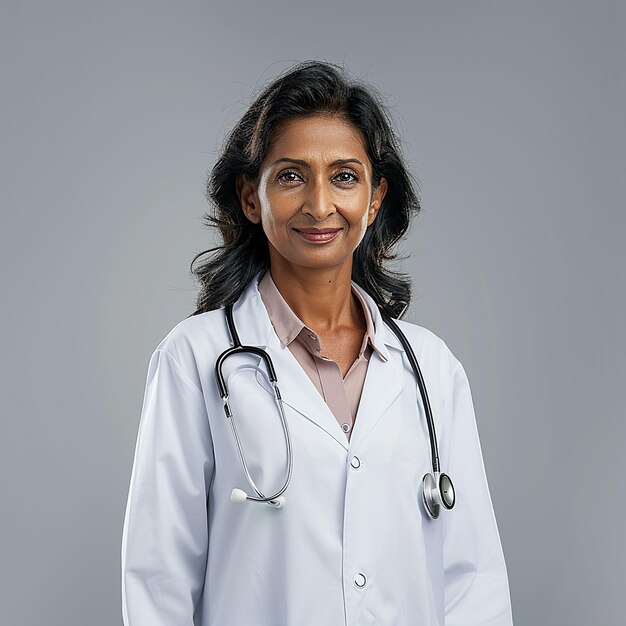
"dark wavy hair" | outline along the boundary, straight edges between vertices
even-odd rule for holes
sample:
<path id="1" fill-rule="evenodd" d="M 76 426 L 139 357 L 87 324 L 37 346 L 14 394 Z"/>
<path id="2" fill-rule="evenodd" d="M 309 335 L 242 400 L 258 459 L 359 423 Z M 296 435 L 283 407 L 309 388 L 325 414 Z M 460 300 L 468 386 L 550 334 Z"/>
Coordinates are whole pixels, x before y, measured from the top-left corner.
<path id="1" fill-rule="evenodd" d="M 350 123 L 360 130 L 365 142 L 365 148 L 373 167 L 373 189 L 384 175 L 388 183 L 386 195 L 376 217 L 353 254 L 352 279 L 369 293 L 380 308 L 393 317 L 400 317 L 409 306 L 411 298 L 411 280 L 409 276 L 386 268 L 384 262 L 398 258 L 390 250 L 408 230 L 412 214 L 417 215 L 421 208 L 416 182 L 412 177 L 403 159 L 399 142 L 382 98 L 376 88 L 350 79 L 342 67 L 331 63 L 314 60 L 299 63 L 284 72 L 264 88 L 226 138 L 219 157 L 208 178 L 206 191 L 211 210 L 202 216 L 206 226 L 219 229 L 223 245 L 198 253 L 191 262 L 190 271 L 202 285 L 197 298 L 195 315 L 235 302 L 258 271 L 269 268 L 268 242 L 261 224 L 253 224 L 243 213 L 236 188 L 236 179 L 244 173 L 256 181 L 261 164 L 269 150 L 272 137 L 282 122 L 291 118 L 324 115 L 336 116 Z M 208 253 L 215 253 L 195 269 L 193 263 Z"/>

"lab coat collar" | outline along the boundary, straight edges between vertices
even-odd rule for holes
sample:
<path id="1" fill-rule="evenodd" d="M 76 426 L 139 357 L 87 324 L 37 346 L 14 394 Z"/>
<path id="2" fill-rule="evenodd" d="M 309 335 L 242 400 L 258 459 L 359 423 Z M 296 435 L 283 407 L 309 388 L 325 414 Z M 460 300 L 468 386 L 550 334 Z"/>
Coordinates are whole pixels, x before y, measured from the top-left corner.
<path id="1" fill-rule="evenodd" d="M 307 326 L 303 322 L 290 307 L 277 287 L 268 269 L 258 281 L 258 288 L 271 320 L 277 333 L 283 344 L 288 345 L 302 333 L 303 329 L 315 333 L 315 331 Z M 375 335 L 374 324 L 369 306 L 365 302 L 355 282 L 351 280 L 352 291 L 364 310 L 366 325 L 366 336 L 361 344 L 360 355 L 367 350 L 368 344 L 385 360 L 387 360 L 386 352 L 382 352 Z"/>
<path id="2" fill-rule="evenodd" d="M 274 365 L 283 402 L 324 430 L 346 450 L 356 450 L 383 416 L 387 408 L 400 393 L 404 384 L 404 370 L 402 358 L 403 347 L 397 337 L 384 323 L 378 307 L 372 297 L 357 283 L 352 282 L 370 309 L 374 325 L 376 342 L 387 360 L 383 360 L 375 351 L 370 358 L 353 431 L 349 442 L 332 412 L 306 373 L 290 350 L 282 344 L 274 329 L 258 289 L 258 281 L 262 275 L 261 271 L 255 275 L 233 307 L 233 317 L 242 344 L 266 348 Z M 256 381 L 269 393 L 273 395 L 273 390 L 265 371 L 264 367 L 260 366 Z M 260 363 L 261 358 L 250 354 L 250 359 Z"/>

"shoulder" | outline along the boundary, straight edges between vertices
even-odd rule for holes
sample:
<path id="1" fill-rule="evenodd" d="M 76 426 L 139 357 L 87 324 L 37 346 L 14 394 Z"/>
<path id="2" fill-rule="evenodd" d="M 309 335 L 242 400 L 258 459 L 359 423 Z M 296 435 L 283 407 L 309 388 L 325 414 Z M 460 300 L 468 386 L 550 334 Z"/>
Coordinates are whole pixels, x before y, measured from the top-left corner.
<path id="1" fill-rule="evenodd" d="M 414 350 L 425 351 L 430 355 L 440 354 L 445 356 L 449 351 L 447 344 L 441 337 L 427 327 L 408 321 L 395 318 L 392 318 L 397 325 L 410 342 L 411 346 Z M 394 333 L 390 327 L 389 332 Z M 401 345 L 398 339 L 398 346 Z"/>
<path id="2" fill-rule="evenodd" d="M 392 318 L 395 323 L 399 326 L 402 331 L 411 341 L 411 345 L 417 344 L 426 346 L 432 349 L 443 349 L 445 343 L 442 338 L 426 327 L 415 323 L 400 319 Z"/>
<path id="3" fill-rule="evenodd" d="M 418 359 L 433 364 L 434 368 L 438 370 L 442 382 L 449 386 L 457 368 L 462 367 L 459 361 L 445 340 L 427 327 L 408 321 L 392 318 L 407 338 Z M 394 332 L 389 328 L 390 333 Z M 398 346 L 401 345 L 398 339 Z"/>
<path id="4" fill-rule="evenodd" d="M 167 353 L 180 368 L 198 387 L 202 387 L 202 375 L 200 369 L 200 362 L 216 351 L 220 351 L 219 346 L 223 345 L 228 331 L 222 308 L 184 318 L 176 323 L 162 338 L 154 349 L 153 355 L 159 352 Z"/>

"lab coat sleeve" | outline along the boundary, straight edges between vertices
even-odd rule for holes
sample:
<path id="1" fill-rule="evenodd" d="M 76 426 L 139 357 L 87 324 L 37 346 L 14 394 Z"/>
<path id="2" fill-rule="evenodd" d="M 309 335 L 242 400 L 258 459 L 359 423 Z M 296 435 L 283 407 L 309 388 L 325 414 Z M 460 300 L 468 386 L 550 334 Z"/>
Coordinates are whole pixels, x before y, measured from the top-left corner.
<path id="1" fill-rule="evenodd" d="M 445 626 L 512 626 L 512 615 L 507 570 L 487 481 L 468 378 L 462 364 L 449 352 L 451 383 L 449 396 L 450 414 L 446 460 L 441 470 L 450 476 L 455 487 L 456 500 L 454 508 L 449 511 L 443 510 L 445 602 Z"/>
<path id="2" fill-rule="evenodd" d="M 122 540 L 122 612 L 124 626 L 193 626 L 193 617 L 204 584 L 208 546 L 208 522 L 207 495 L 214 468 L 212 440 L 202 391 L 181 368 L 176 359 L 166 350 L 156 349 L 149 363 L 126 509 Z"/>

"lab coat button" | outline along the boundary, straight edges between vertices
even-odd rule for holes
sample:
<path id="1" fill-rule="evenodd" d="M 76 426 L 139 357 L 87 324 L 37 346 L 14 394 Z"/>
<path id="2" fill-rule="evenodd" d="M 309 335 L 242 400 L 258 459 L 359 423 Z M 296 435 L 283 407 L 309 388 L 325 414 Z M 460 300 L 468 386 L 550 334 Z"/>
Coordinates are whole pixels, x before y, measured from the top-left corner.
<path id="1" fill-rule="evenodd" d="M 351 459 L 351 463 L 352 468 L 357 469 L 361 466 L 361 464 L 360 459 L 356 456 L 355 456 Z"/>
<path id="2" fill-rule="evenodd" d="M 350 429 L 350 424 L 346 423 L 343 423 L 341 426 L 343 431 L 346 432 L 348 432 Z"/>
<path id="3" fill-rule="evenodd" d="M 358 573 L 355 577 L 354 582 L 357 587 L 362 588 L 365 586 L 366 582 L 366 578 L 362 573 Z"/>

